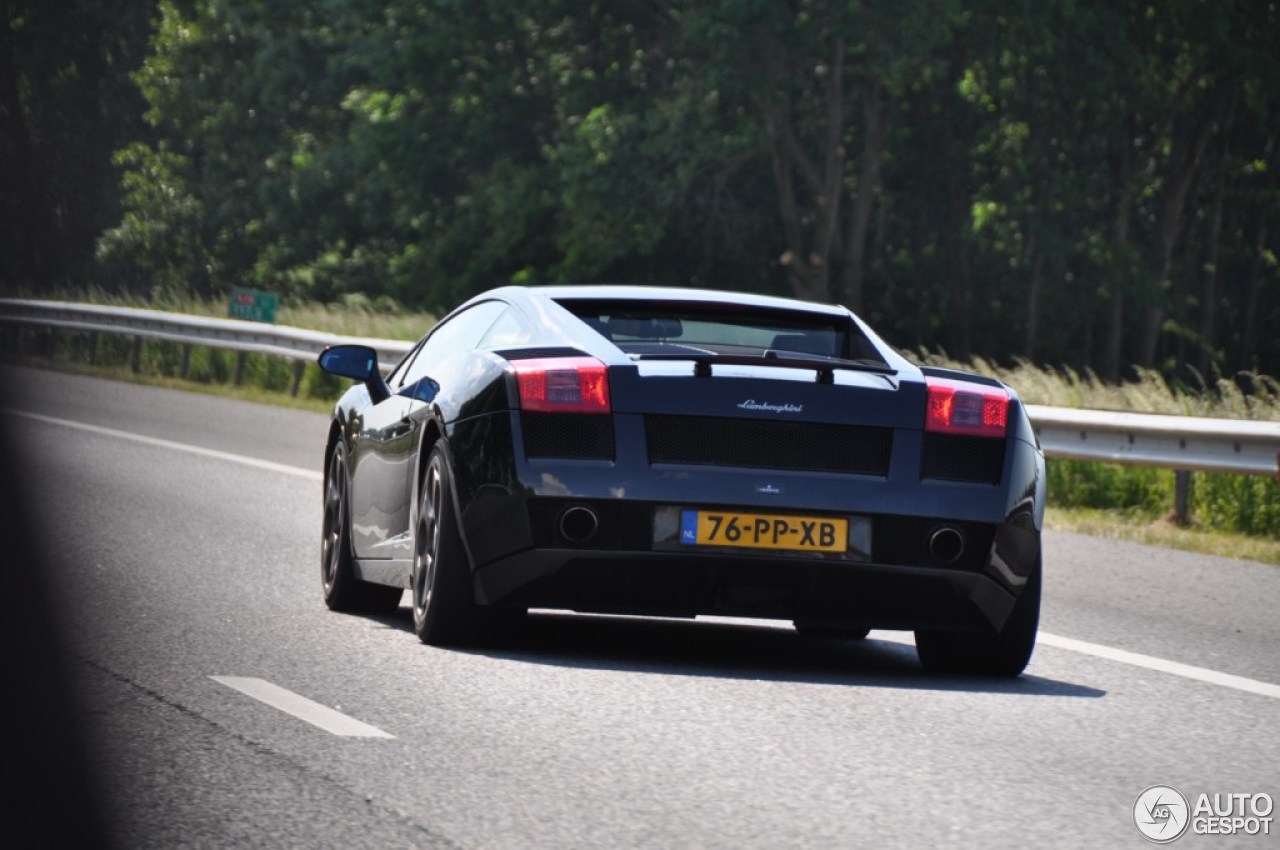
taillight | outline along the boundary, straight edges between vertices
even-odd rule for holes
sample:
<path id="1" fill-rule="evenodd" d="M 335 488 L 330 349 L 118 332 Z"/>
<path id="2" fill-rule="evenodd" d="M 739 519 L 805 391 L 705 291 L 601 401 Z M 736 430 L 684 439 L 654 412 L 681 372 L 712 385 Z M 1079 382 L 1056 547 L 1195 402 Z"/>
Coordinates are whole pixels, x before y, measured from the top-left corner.
<path id="1" fill-rule="evenodd" d="M 607 367 L 599 361 L 589 357 L 569 357 L 520 360 L 513 361 L 518 383 L 521 410 L 544 412 L 605 413 L 611 412 Z"/>
<path id="2" fill-rule="evenodd" d="M 926 378 L 927 402 L 925 429 L 932 432 L 999 438 L 1005 437 L 1007 433 L 1009 398 L 1004 390 L 967 382 L 937 378 Z"/>

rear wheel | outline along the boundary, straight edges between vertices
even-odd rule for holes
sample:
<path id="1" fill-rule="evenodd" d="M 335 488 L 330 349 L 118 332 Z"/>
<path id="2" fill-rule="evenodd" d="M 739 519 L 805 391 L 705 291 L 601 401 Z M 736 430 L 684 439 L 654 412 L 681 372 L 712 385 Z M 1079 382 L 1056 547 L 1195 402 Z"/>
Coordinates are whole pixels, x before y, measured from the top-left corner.
<path id="1" fill-rule="evenodd" d="M 916 631 L 917 656 L 927 671 L 938 673 L 956 673 L 1016 677 L 1024 671 L 1034 648 L 1038 626 L 1041 591 L 1041 566 L 1038 561 L 1001 632 L 986 634 Z"/>
<path id="2" fill-rule="evenodd" d="M 466 645 L 486 642 L 502 636 L 507 628 L 520 620 L 523 611 L 496 609 L 476 604 L 473 585 L 454 506 L 451 475 L 442 446 L 438 443 L 432 450 L 422 484 L 421 501 L 415 528 L 414 555 L 411 583 L 415 634 L 425 643 L 436 645 Z"/>
<path id="3" fill-rule="evenodd" d="M 391 613 L 397 608 L 403 591 L 399 588 L 365 582 L 356 576 L 350 544 L 349 481 L 345 446 L 339 440 L 332 454 L 325 482 L 325 491 L 321 554 L 322 586 L 326 605 L 332 610 L 344 612 Z"/>

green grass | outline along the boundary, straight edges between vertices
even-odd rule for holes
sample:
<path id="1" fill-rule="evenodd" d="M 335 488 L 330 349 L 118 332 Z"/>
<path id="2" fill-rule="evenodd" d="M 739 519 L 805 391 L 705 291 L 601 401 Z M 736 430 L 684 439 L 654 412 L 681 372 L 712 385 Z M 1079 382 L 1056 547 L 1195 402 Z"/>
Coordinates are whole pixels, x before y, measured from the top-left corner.
<path id="1" fill-rule="evenodd" d="M 1063 507 L 1051 504 L 1046 513 L 1046 527 L 1052 530 L 1078 533 L 1111 539 L 1122 540 L 1231 558 L 1251 560 L 1280 566 L 1280 540 L 1270 536 L 1255 536 L 1221 531 L 1196 522 L 1191 527 L 1182 527 L 1172 522 L 1165 516 L 1151 516 L 1142 512 L 1109 509 Z"/>
<path id="2" fill-rule="evenodd" d="M 1048 463 L 1048 487 L 1052 504 L 1059 507 L 1084 510 L 1107 510 L 1142 522 L 1168 516 L 1174 499 L 1175 473 L 1168 469 L 1051 459 Z M 1272 477 L 1201 473 L 1191 475 L 1190 513 L 1204 528 L 1239 534 L 1280 539 L 1280 484 Z"/>
<path id="3" fill-rule="evenodd" d="M 1166 520 L 1173 504 L 1174 474 L 1171 470 L 1051 459 L 1048 464 L 1051 517 L 1055 527 L 1273 562 L 1280 539 L 1280 483 L 1270 477 L 1193 474 L 1191 529 L 1179 529 Z M 1266 375 L 1246 375 L 1241 382 L 1217 376 L 1198 391 L 1171 385 L 1157 371 L 1138 372 L 1136 380 L 1110 385 L 1092 374 L 1041 367 L 1021 361 L 1008 368 L 978 359 L 960 364 L 939 354 L 921 352 L 916 361 L 992 375 L 1015 387 L 1027 404 L 1280 421 L 1280 382 Z M 347 384 L 307 364 L 296 400 L 289 395 L 294 376 L 291 362 L 256 354 L 246 357 L 243 386 L 230 386 L 237 358 L 233 352 L 193 348 L 187 379 L 180 378 L 182 345 L 151 341 L 144 345 L 140 373 L 129 367 L 131 348 L 127 338 L 102 335 L 91 358 L 83 336 L 58 334 L 54 358 L 23 356 L 20 361 L 101 376 L 326 411 Z M 355 295 L 337 306 L 312 303 L 281 304 L 278 323 L 345 335 L 414 340 L 435 323 L 434 315 L 404 311 L 386 300 L 374 303 Z M 226 304 L 159 292 L 148 298 L 120 298 L 96 291 L 61 294 L 62 299 L 140 307 L 207 316 L 226 316 Z M 38 331 L 26 330 L 9 348 L 27 352 L 48 350 Z M 1249 395 L 1241 390 L 1241 383 L 1253 388 Z"/>

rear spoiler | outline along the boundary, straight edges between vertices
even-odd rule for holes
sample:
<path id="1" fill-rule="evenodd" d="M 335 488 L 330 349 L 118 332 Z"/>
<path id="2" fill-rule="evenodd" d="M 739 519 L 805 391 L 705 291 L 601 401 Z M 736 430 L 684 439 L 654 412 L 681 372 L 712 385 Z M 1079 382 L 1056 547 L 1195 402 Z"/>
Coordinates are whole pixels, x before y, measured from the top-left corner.
<path id="1" fill-rule="evenodd" d="M 897 370 L 883 363 L 822 358 L 788 357 L 777 356 L 771 352 L 761 356 L 683 353 L 634 355 L 633 359 L 641 361 L 690 361 L 694 363 L 694 377 L 712 377 L 712 365 L 740 365 L 775 368 L 812 369 L 816 371 L 816 382 L 820 384 L 833 384 L 835 370 L 867 372 L 888 375 L 896 374 Z"/>

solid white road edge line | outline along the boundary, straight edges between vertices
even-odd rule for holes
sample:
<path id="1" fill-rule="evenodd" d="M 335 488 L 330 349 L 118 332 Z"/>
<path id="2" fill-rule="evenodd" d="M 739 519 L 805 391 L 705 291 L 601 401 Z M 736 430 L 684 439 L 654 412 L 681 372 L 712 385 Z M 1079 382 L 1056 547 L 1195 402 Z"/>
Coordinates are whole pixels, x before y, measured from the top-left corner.
<path id="1" fill-rule="evenodd" d="M 1038 633 L 1038 643 L 1100 658 L 1273 698 L 1280 698 L 1280 685 L 1247 678 L 1146 655 L 1042 632 Z M 8 414 L 165 448 L 197 454 L 318 481 L 323 480 L 323 475 L 319 472 L 196 446 L 143 436 L 117 430 L 15 410 L 6 410 Z M 907 638 L 900 642 L 911 643 L 911 639 Z"/>
<path id="2" fill-rule="evenodd" d="M 263 703 L 338 736 L 393 739 L 393 735 L 259 678 L 224 676 L 209 676 L 209 678 Z"/>
<path id="3" fill-rule="evenodd" d="M 24 411 L 9 409 L 5 414 L 32 420 L 153 446 L 231 462 L 315 481 L 323 481 L 322 472 L 291 466 L 270 461 L 152 437 L 145 436 L 75 421 L 61 419 Z"/>
<path id="4" fill-rule="evenodd" d="M 1038 644 L 1069 650 L 1108 660 L 1183 677 L 1251 693 L 1280 699 L 1280 685 L 1270 683 L 1119 649 L 1047 633 L 1039 632 L 1037 640 Z"/>
<path id="5" fill-rule="evenodd" d="M 1280 698 L 1280 685 L 1221 672 L 1134 652 L 1123 650 L 1039 631 L 1037 637 L 1037 646 L 1048 646 L 1088 655 L 1102 659 L 1273 698 Z M 876 631 L 872 633 L 875 639 L 906 645 L 915 645 L 912 637 L 895 632 Z"/>

